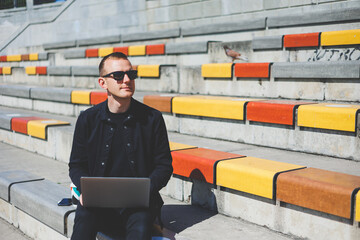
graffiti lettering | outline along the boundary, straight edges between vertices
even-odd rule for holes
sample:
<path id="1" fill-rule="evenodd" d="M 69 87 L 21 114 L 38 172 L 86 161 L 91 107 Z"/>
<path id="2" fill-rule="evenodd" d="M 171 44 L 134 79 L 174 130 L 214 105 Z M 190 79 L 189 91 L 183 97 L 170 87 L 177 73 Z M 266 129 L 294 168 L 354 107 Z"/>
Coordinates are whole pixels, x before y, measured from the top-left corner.
<path id="1" fill-rule="evenodd" d="M 336 49 L 317 49 L 312 53 L 308 59 L 309 63 L 311 61 L 347 61 L 360 60 L 360 47 L 354 47 L 356 48 Z"/>

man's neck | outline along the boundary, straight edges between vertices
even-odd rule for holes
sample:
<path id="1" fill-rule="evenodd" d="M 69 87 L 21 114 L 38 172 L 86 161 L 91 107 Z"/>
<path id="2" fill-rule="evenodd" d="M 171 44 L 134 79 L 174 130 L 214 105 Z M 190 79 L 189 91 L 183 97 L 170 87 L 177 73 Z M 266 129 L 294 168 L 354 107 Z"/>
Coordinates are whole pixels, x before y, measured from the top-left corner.
<path id="1" fill-rule="evenodd" d="M 108 107 L 110 112 L 115 113 L 123 113 L 127 111 L 129 109 L 131 101 L 131 98 L 127 99 L 114 98 L 113 96 L 108 96 Z"/>

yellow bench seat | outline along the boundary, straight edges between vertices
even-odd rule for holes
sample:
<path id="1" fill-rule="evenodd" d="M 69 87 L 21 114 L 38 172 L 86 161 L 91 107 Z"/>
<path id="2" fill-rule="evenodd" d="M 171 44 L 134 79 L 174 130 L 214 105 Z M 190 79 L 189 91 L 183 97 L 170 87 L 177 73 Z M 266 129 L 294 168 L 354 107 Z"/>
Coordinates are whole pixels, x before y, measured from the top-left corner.
<path id="1" fill-rule="evenodd" d="M 356 122 L 357 114 L 359 113 L 360 105 L 341 104 L 323 103 L 316 104 L 302 105 L 298 108 L 298 126 L 316 128 L 335 130 L 352 132 L 356 132 Z"/>
<path id="2" fill-rule="evenodd" d="M 260 100 L 262 99 L 246 99 L 229 97 L 203 96 L 199 95 L 197 96 L 177 96 L 173 98 L 172 107 L 173 113 L 179 114 L 200 116 L 220 118 L 240 120 L 245 120 L 244 111 L 244 107 L 247 102 Z"/>
<path id="3" fill-rule="evenodd" d="M 142 56 L 146 54 L 146 45 L 139 45 L 135 46 L 129 46 L 128 48 L 128 52 L 129 56 Z"/>
<path id="4" fill-rule="evenodd" d="M 137 69 L 138 73 L 138 76 L 143 77 L 160 77 L 160 65 L 138 65 Z"/>
<path id="5" fill-rule="evenodd" d="M 109 54 L 113 53 L 113 49 L 115 48 L 111 47 L 108 47 L 106 48 L 99 48 L 98 51 L 98 55 L 99 57 L 103 57 Z"/>
<path id="6" fill-rule="evenodd" d="M 27 123 L 28 135 L 42 139 L 47 139 L 47 131 L 46 131 L 49 126 L 54 126 L 67 125 L 71 124 L 68 122 L 51 119 L 44 119 L 42 120 L 31 120 Z"/>
<path id="7" fill-rule="evenodd" d="M 292 170 L 306 168 L 303 166 L 280 162 L 252 157 L 246 157 L 242 158 L 232 159 L 219 162 L 216 168 L 216 183 L 217 185 L 263 197 L 271 199 L 275 199 L 276 195 L 276 178 L 280 173 Z"/>
<path id="8" fill-rule="evenodd" d="M 170 140 L 169 144 L 170 146 L 170 150 L 173 151 L 188 149 L 197 148 L 196 146 L 189 145 L 180 143 L 172 142 Z"/>
<path id="9" fill-rule="evenodd" d="M 76 90 L 71 92 L 71 102 L 77 104 L 85 104 L 90 105 L 90 95 L 91 91 L 87 90 Z"/>
<path id="10" fill-rule="evenodd" d="M 326 32 L 322 32 L 321 35 L 321 45 L 324 46 L 331 46 L 352 45 L 356 45 L 360 44 L 360 29 L 357 29 L 353 30 L 334 31 Z"/>
<path id="11" fill-rule="evenodd" d="M 215 63 L 211 64 L 203 64 L 201 68 L 201 71 L 202 77 L 207 78 L 232 78 L 232 68 L 233 64 L 231 63 Z"/>

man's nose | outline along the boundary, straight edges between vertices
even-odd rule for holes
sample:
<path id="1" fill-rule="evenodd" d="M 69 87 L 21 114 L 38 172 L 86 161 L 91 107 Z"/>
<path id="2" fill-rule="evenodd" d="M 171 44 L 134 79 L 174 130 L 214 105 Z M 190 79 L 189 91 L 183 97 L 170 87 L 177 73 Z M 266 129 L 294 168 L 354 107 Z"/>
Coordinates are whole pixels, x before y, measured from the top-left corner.
<path id="1" fill-rule="evenodd" d="M 124 83 L 130 82 L 131 81 L 128 75 L 126 74 L 125 73 L 123 80 Z"/>

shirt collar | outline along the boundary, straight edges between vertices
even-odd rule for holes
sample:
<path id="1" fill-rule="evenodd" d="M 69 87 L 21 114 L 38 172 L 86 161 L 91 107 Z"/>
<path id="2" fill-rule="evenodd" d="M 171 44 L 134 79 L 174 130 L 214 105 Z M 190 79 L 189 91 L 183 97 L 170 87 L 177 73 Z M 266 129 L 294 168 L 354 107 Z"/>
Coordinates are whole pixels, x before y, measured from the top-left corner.
<path id="1" fill-rule="evenodd" d="M 136 100 L 132 98 L 131 97 L 131 101 L 129 109 L 127 111 L 126 118 L 124 122 L 130 121 L 135 118 L 137 114 L 136 113 L 135 108 Z M 100 115 L 100 119 L 105 121 L 112 122 L 108 112 L 107 113 L 108 104 L 108 100 L 107 100 L 101 104 L 104 104 L 101 106 Z"/>

